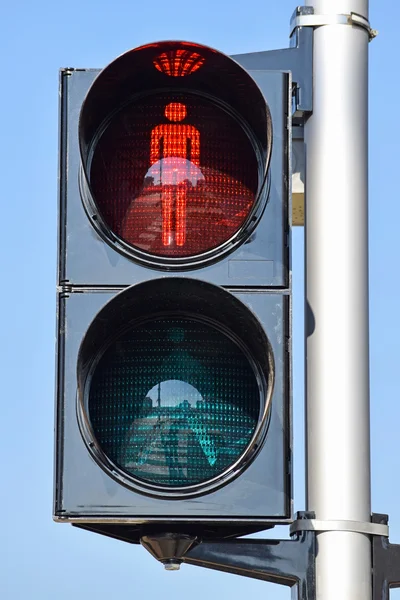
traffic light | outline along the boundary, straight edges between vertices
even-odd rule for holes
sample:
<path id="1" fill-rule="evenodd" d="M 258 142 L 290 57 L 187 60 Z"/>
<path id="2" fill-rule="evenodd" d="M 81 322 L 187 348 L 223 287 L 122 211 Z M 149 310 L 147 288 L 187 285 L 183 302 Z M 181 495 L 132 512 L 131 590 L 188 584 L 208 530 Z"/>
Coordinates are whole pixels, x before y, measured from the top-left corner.
<path id="1" fill-rule="evenodd" d="M 231 58 L 205 46 L 183 42 L 159 42 L 124 53 L 103 70 L 71 69 L 61 70 L 60 147 L 60 176 L 56 454 L 54 519 L 135 542 L 149 531 L 183 531 L 209 537 L 224 537 L 264 529 L 291 519 L 291 455 L 290 272 L 289 181 L 291 81 L 288 73 L 276 71 L 247 71 Z"/>

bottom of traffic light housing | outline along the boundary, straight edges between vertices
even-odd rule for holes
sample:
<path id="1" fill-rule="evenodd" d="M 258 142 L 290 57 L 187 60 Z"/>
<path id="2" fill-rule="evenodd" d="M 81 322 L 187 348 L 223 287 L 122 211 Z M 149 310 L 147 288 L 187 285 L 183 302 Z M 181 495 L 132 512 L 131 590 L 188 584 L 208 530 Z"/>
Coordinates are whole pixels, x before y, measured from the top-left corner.
<path id="1" fill-rule="evenodd" d="M 275 526 L 265 524 L 256 526 L 227 523 L 223 525 L 217 524 L 169 523 L 153 523 L 149 525 L 138 525 L 138 526 L 102 523 L 75 523 L 74 526 L 84 530 L 129 543 L 144 545 L 151 554 L 160 561 L 181 562 L 183 555 L 197 543 L 209 541 L 220 541 L 234 539 L 270 529 Z"/>

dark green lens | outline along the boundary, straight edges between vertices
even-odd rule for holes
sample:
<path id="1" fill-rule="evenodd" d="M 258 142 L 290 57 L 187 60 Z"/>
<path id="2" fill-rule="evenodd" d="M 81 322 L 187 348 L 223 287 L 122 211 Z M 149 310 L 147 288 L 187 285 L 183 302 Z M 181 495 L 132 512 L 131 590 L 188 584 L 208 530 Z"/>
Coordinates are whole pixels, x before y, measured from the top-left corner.
<path id="1" fill-rule="evenodd" d="M 109 346 L 96 366 L 91 382 L 89 396 L 89 416 L 98 443 L 108 458 L 131 476 L 152 484 L 173 487 L 194 485 L 211 479 L 221 474 L 240 457 L 249 444 L 259 422 L 260 410 L 260 391 L 255 373 L 244 351 L 227 335 L 209 324 L 187 318 L 166 317 L 148 322 L 144 322 L 125 333 Z"/>

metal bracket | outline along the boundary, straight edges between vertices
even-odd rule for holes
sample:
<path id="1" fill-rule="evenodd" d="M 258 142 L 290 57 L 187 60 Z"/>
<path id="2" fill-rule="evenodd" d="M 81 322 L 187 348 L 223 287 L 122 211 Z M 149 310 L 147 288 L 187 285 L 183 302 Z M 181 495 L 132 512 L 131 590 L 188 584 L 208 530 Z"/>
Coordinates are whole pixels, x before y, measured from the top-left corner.
<path id="1" fill-rule="evenodd" d="M 347 14 L 294 14 L 291 20 L 291 35 L 296 28 L 301 27 L 309 27 L 313 28 L 326 25 L 347 25 L 360 27 L 366 30 L 369 36 L 369 41 L 375 38 L 378 34 L 377 30 L 372 29 L 368 19 L 363 16 L 353 12 Z"/>
<path id="2" fill-rule="evenodd" d="M 315 600 L 315 573 L 316 537 L 314 532 L 308 531 L 303 531 L 296 535 L 296 539 L 288 540 L 248 539 L 236 539 L 224 541 L 203 542 L 190 549 L 183 558 L 183 562 L 189 564 L 244 576 L 291 587 L 297 586 L 298 600 Z M 312 513 L 297 513 L 298 522 L 303 519 L 308 520 L 314 516 Z"/>
<path id="3" fill-rule="evenodd" d="M 374 537 L 372 541 L 373 589 L 372 600 L 389 600 L 390 596 L 390 589 L 400 587 L 400 544 L 391 544 L 387 538 L 383 537 Z M 373 523 L 388 525 L 388 516 L 383 514 L 373 514 Z"/>
<path id="4" fill-rule="evenodd" d="M 389 529 L 387 524 L 371 522 L 364 522 L 344 520 L 334 520 L 303 519 L 294 521 L 290 527 L 290 535 L 303 531 L 313 531 L 317 532 L 332 531 L 352 532 L 365 534 L 373 536 L 388 537 L 389 535 Z"/>
<path id="5" fill-rule="evenodd" d="M 309 28 L 291 27 L 290 48 L 237 55 L 231 57 L 249 71 L 270 70 L 291 71 L 293 84 L 293 119 L 303 119 L 312 112 L 313 72 L 313 31 Z M 314 9 L 310 7 L 298 7 L 293 14 L 292 20 L 298 16 L 312 14 Z"/>

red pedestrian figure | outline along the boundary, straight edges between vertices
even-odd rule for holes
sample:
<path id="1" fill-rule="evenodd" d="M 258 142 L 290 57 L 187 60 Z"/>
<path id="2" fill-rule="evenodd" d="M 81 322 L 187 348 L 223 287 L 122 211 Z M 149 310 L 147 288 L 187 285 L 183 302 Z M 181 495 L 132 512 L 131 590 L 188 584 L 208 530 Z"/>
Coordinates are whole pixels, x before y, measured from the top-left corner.
<path id="1" fill-rule="evenodd" d="M 188 182 L 193 182 L 203 178 L 200 169 L 200 132 L 192 125 L 180 123 L 185 119 L 187 112 L 186 107 L 183 103 L 171 102 L 165 108 L 165 115 L 171 123 L 158 125 L 152 131 L 151 135 L 150 162 L 152 166 L 158 163 L 160 181 L 162 188 L 162 242 L 165 247 L 172 244 L 175 239 L 176 246 L 183 246 L 186 238 L 186 201 Z M 173 222 L 175 203 L 175 227 Z M 150 172 L 155 172 L 153 167 Z"/>

